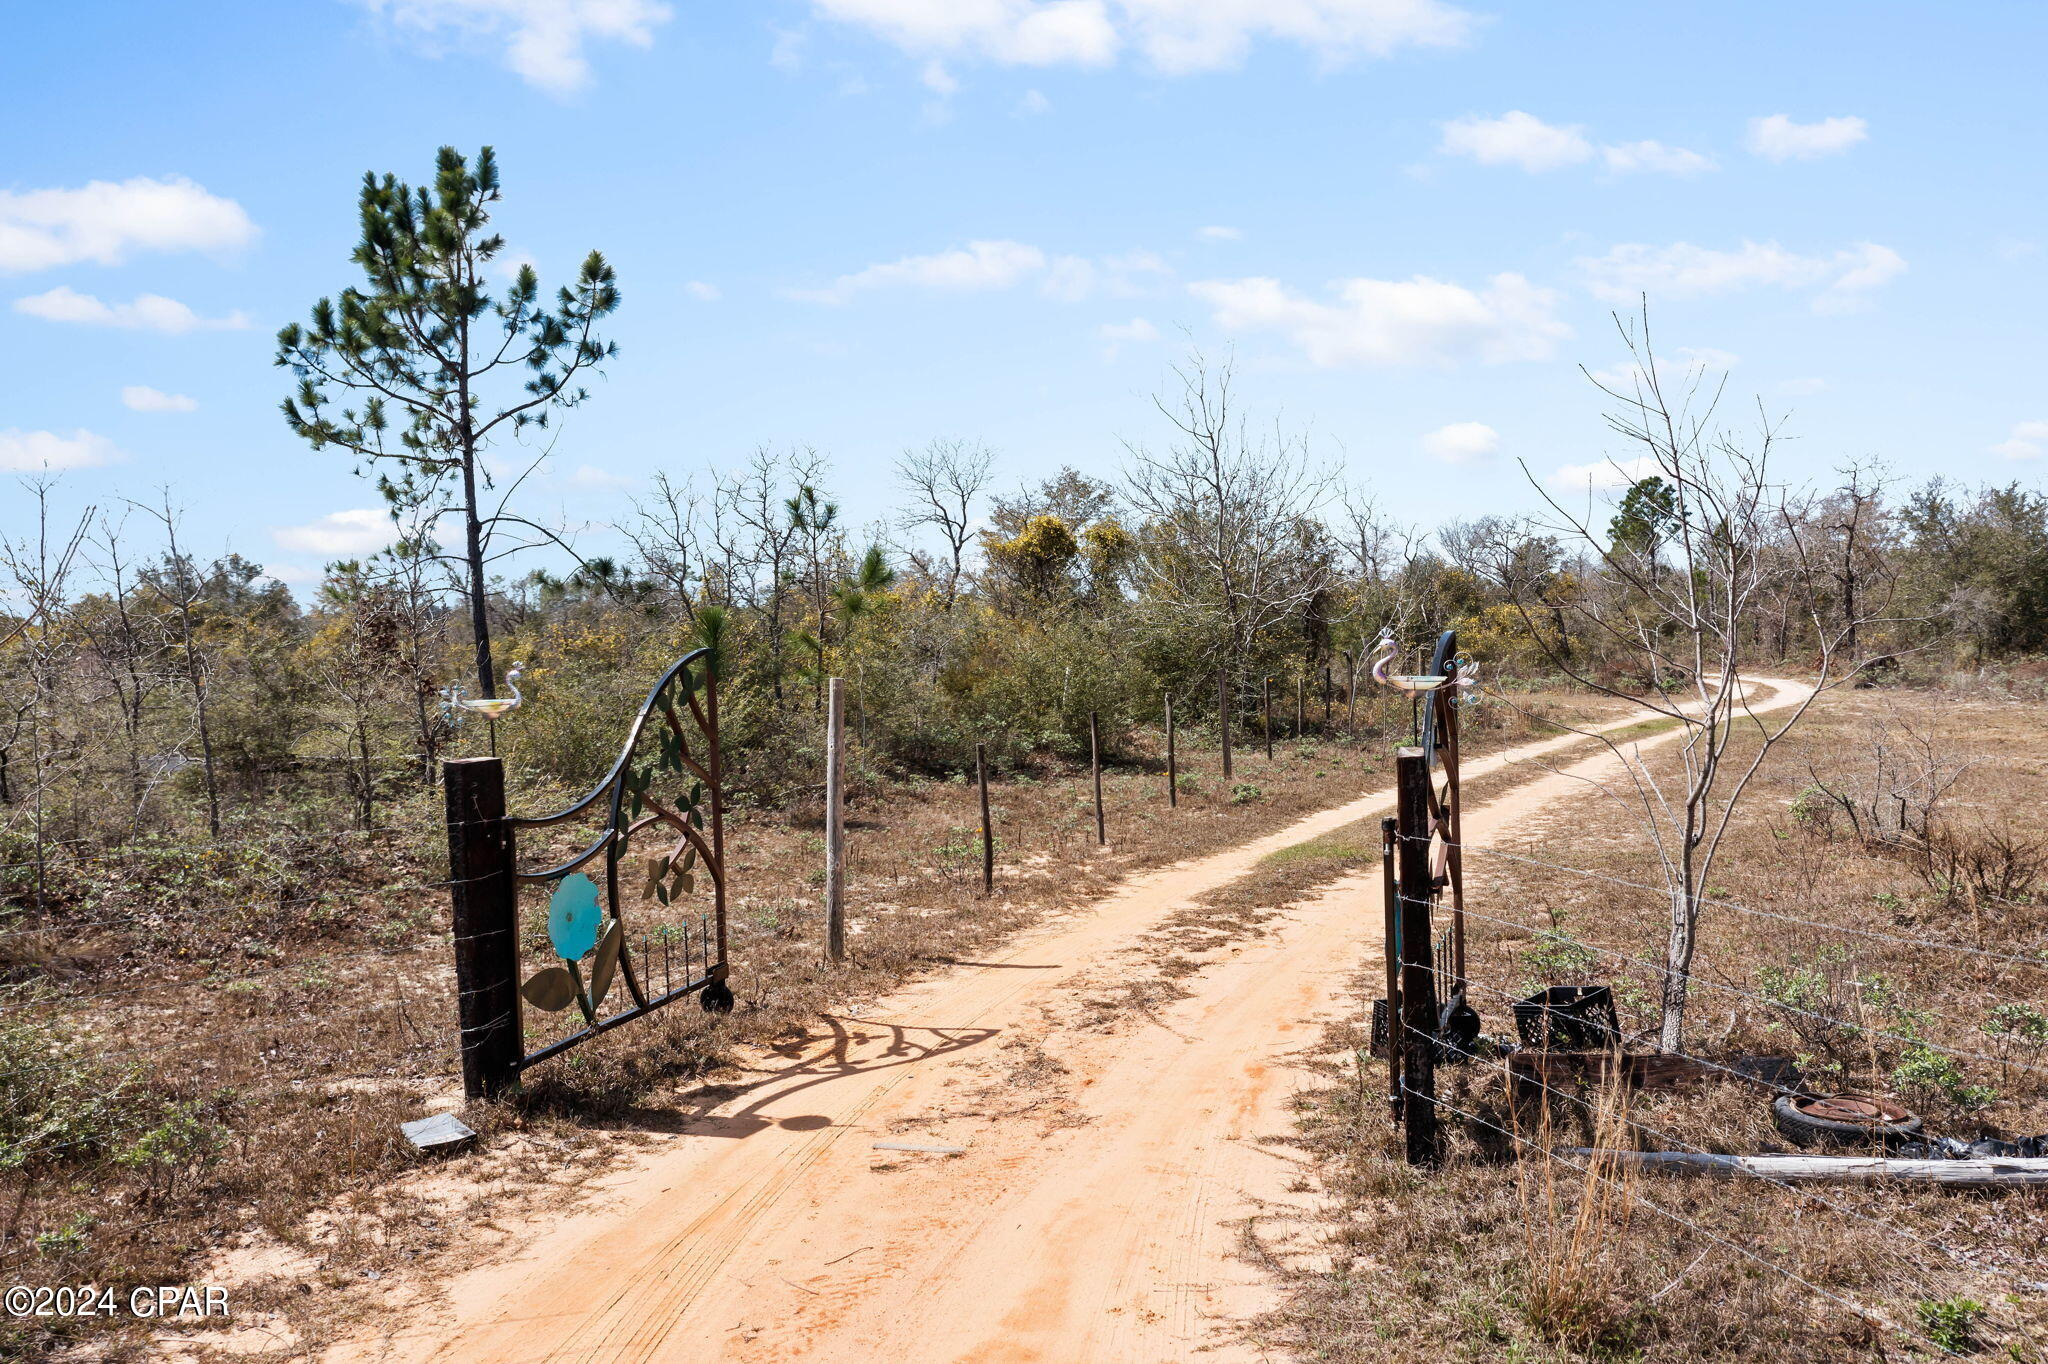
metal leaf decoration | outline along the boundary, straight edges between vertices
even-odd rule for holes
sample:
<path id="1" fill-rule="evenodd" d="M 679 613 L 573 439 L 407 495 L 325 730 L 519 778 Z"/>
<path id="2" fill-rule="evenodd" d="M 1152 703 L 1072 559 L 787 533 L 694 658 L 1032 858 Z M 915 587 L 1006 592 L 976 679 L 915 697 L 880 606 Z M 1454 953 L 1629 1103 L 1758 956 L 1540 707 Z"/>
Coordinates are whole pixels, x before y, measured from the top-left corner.
<path id="1" fill-rule="evenodd" d="M 566 967 L 557 965 L 544 968 L 533 975 L 521 987 L 521 994 L 532 1007 L 550 1012 L 562 1011 L 577 999 L 577 991 L 572 974 Z"/>
<path id="2" fill-rule="evenodd" d="M 590 1004 L 593 1010 L 602 1004 L 611 986 L 619 961 L 624 942 L 623 923 L 615 918 L 597 947 L 591 973 Z"/>

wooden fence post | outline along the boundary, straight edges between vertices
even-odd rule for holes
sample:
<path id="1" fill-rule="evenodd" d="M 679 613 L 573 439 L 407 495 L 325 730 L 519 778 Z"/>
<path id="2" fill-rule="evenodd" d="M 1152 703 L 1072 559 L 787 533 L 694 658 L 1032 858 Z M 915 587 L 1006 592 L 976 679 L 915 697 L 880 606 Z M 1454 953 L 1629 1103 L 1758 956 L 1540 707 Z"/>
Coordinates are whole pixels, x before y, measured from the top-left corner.
<path id="1" fill-rule="evenodd" d="M 1166 757 L 1170 807 L 1177 807 L 1178 802 L 1177 779 L 1177 758 L 1175 720 L 1170 690 L 1164 697 L 1166 736 Z"/>
<path id="2" fill-rule="evenodd" d="M 1305 729 L 1305 702 L 1306 672 L 1297 676 L 1294 733 L 1294 737 L 1298 740 L 1302 737 Z"/>
<path id="3" fill-rule="evenodd" d="M 978 786 L 983 859 L 982 880 L 984 895 L 992 895 L 994 862 L 993 836 L 984 743 L 976 743 L 976 778 Z"/>
<path id="4" fill-rule="evenodd" d="M 1273 733 L 1270 676 L 1262 677 L 1261 691 L 1262 703 L 1262 722 L 1265 756 L 1269 761 L 1273 756 Z"/>
<path id="5" fill-rule="evenodd" d="M 844 888 L 843 749 L 843 680 L 835 677 L 828 680 L 826 755 L 826 881 L 825 886 L 826 930 L 828 957 L 833 963 L 843 962 L 845 955 Z"/>
<path id="6" fill-rule="evenodd" d="M 1441 1162 L 1442 1143 L 1437 1121 L 1434 1080 L 1437 1013 L 1432 956 L 1429 790 L 1430 774 L 1421 748 L 1401 748 L 1397 755 L 1397 850 L 1399 910 L 1398 929 L 1402 1034 L 1401 1063 L 1406 1155 L 1410 1164 L 1433 1167 Z"/>
<path id="7" fill-rule="evenodd" d="M 1397 822 L 1392 816 L 1382 819 L 1383 942 L 1386 998 L 1386 1056 L 1389 1073 L 1388 1099 L 1390 1114 L 1396 1123 L 1402 1120 L 1401 1054 L 1400 935 L 1395 859 Z"/>
<path id="8" fill-rule="evenodd" d="M 1230 732 L 1230 695 L 1227 669 L 1218 668 L 1219 728 L 1223 779 L 1227 782 L 1233 775 L 1232 752 Z"/>
<path id="9" fill-rule="evenodd" d="M 517 901 L 513 830 L 506 818 L 503 764 L 496 756 L 449 760 L 443 767 L 460 1044 L 465 1094 L 471 1100 L 496 1097 L 516 1081 L 524 1043 L 518 980 Z"/>
<path id="10" fill-rule="evenodd" d="M 1091 709 L 1090 719 L 1091 772 L 1098 846 L 1106 845 L 1106 830 L 1103 797 L 1099 737 L 1099 713 Z"/>

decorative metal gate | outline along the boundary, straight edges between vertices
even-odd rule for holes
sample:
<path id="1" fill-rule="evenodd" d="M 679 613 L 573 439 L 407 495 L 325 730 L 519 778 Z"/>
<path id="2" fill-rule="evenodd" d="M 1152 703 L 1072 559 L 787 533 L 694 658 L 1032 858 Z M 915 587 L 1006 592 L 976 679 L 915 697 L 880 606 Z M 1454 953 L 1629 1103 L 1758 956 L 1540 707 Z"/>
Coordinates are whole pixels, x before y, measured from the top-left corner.
<path id="1" fill-rule="evenodd" d="M 471 1097 L 493 1097 L 516 1081 L 522 1070 L 693 993 L 708 1013 L 730 1012 L 722 783 L 715 651 L 701 647 L 675 662 L 653 687 L 635 717 L 616 763 L 588 794 L 561 810 L 538 816 L 507 815 L 502 761 L 495 757 L 453 760 L 445 765 L 456 971 L 465 1091 Z M 710 913 L 667 921 L 634 942 L 625 919 L 621 867 L 636 835 L 659 829 L 662 849 L 645 857 L 633 882 L 641 902 L 670 907 L 709 890 Z M 559 864 L 527 872 L 517 868 L 518 831 L 572 822 L 600 811 L 604 821 L 593 840 Z M 519 887 L 551 887 L 544 937 L 547 962 L 522 979 Z M 522 1005 L 553 1014 L 575 1008 L 584 1026 L 528 1052 Z M 602 883 L 584 870 L 601 858 Z"/>

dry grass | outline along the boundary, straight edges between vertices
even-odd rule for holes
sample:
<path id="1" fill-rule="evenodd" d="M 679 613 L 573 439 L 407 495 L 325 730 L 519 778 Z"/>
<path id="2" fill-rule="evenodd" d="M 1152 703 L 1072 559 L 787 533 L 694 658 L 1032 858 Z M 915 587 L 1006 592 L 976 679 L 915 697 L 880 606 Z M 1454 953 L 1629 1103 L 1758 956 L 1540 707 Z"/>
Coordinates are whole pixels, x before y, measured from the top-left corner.
<path id="1" fill-rule="evenodd" d="M 1904 1187 L 1782 1187 L 1752 1179 L 1685 1183 L 1574 1170 L 1542 1153 L 1556 1145 L 1751 1152 L 1786 1148 L 1760 1089 L 1732 1080 L 1634 1096 L 1623 1126 L 1596 1092 L 1553 1095 L 1533 1116 L 1508 1104 L 1498 1065 L 1471 1064 L 1438 1072 L 1453 1124 L 1450 1164 L 1437 1176 L 1408 1170 L 1385 1112 L 1383 1070 L 1354 1060 L 1363 1038 L 1352 1020 L 1334 1031 L 1323 1084 L 1301 1098 L 1298 1138 L 1310 1149 L 1326 1204 L 1331 1267 L 1288 1271 L 1288 1303 L 1264 1325 L 1309 1360 L 1622 1358 L 1655 1361 L 1904 1359 L 1983 1354 L 2024 1361 L 2048 1358 L 2048 1216 L 2038 1191 L 1940 1192 Z M 1939 748 L 1980 755 L 1936 819 L 1958 843 L 1999 864 L 2033 839 L 2048 790 L 2048 742 L 2040 703 L 1898 692 L 1840 692 L 1827 698 L 1754 792 L 1711 879 L 1714 898 L 1783 918 L 1710 907 L 1704 914 L 1687 1051 L 1721 1063 L 1751 1053 L 1793 1057 L 1816 1087 L 1890 1094 L 1922 1114 L 1931 1132 L 1969 1139 L 2048 1132 L 2048 1025 L 2036 1024 L 2048 988 L 2048 920 L 2026 894 L 1999 896 L 1943 874 L 1910 846 L 1865 843 L 1812 818 L 1814 784 L 1848 779 L 1883 726 L 1904 720 L 1936 734 Z M 1493 1034 L 1511 1034 L 1507 1003 L 1545 984 L 1612 983 L 1633 1037 L 1653 1036 L 1664 905 L 1657 893 L 1474 852 L 1466 859 L 1475 1001 Z M 1628 881 L 1655 881 L 1643 837 L 1591 792 L 1519 830 L 1507 851 Z M 1851 933 L 1848 929 L 1946 942 L 2045 962 L 2043 969 Z M 1360 978 L 1358 1018 L 1378 988 L 1375 970 Z"/>

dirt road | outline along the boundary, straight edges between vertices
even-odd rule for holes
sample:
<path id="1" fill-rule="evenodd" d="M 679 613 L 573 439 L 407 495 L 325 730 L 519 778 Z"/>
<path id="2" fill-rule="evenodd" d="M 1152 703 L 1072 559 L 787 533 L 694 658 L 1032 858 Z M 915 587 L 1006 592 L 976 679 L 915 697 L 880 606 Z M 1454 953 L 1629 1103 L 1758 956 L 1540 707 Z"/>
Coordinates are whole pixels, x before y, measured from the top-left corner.
<path id="1" fill-rule="evenodd" d="M 1289 1060 L 1313 1046 L 1354 969 L 1379 946 L 1378 873 L 1352 877 L 1288 911 L 1269 933 L 1212 952 L 1176 1001 L 1115 1013 L 1097 1005 L 1131 981 L 1158 980 L 1158 944 L 1145 936 L 1191 897 L 1245 875 L 1266 854 L 1389 810 L 1392 793 L 1380 790 L 1231 851 L 1136 878 L 1086 911 L 1026 934 L 995 960 L 964 964 L 895 995 L 864 1016 L 827 1019 L 815 1035 L 732 1086 L 727 1098 L 621 1173 L 603 1179 L 584 1213 L 518 1230 L 519 1254 L 449 1283 L 444 1300 L 397 1333 L 336 1352 L 351 1361 L 828 1361 L 855 1364 L 1230 1360 L 1270 1358 L 1231 1328 L 1267 1301 L 1262 1272 L 1236 1258 L 1244 1218 L 1299 1197 L 1293 1155 L 1281 1141 L 1298 1077 Z M 1529 781 L 1466 813 L 1466 838 L 1482 842 L 1615 764 L 1605 752 Z M 1579 740 L 1567 735 L 1466 765 L 1466 778 L 1556 754 Z M 1805 687 L 1761 678 L 1773 691 L 1758 710 L 1796 703 Z M 876 1141 L 965 1147 L 964 1155 L 873 1149 Z"/>

